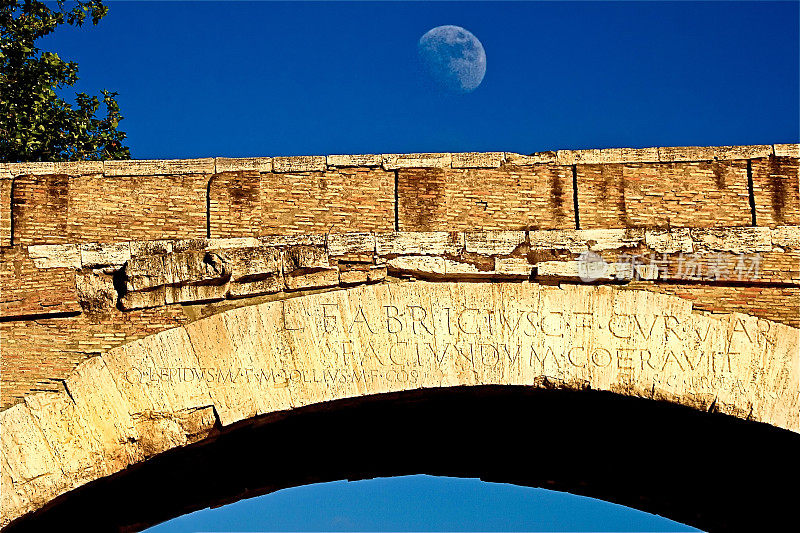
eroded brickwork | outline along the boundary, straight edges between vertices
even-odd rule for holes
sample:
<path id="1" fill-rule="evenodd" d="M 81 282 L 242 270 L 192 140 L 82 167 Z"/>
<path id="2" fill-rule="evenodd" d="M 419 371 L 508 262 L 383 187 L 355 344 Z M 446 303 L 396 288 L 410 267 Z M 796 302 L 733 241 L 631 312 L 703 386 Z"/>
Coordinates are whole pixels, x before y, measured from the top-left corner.
<path id="1" fill-rule="evenodd" d="M 572 171 L 570 167 L 551 164 L 537 164 L 526 166 L 507 165 L 496 169 L 407 169 L 398 171 L 398 227 L 404 231 L 462 231 L 475 228 L 499 230 L 575 228 Z"/>
<path id="2" fill-rule="evenodd" d="M 577 165 L 577 175 L 580 222 L 582 228 L 631 227 L 708 227 L 747 226 L 752 224 L 746 161 L 731 161 Z"/>
<path id="3" fill-rule="evenodd" d="M 800 185 L 798 181 L 798 157 L 770 157 L 751 160 L 754 198 L 756 214 L 756 219 L 760 225 L 771 226 L 789 224 L 800 224 L 800 199 L 798 195 L 798 189 Z"/>
<path id="4" fill-rule="evenodd" d="M 142 176 L 108 176 L 100 174 L 78 176 L 58 175 L 32 175 L 15 177 L 12 198 L 14 231 L 13 240 L 14 244 L 54 244 L 92 241 L 113 242 L 135 239 L 206 237 L 206 192 L 210 175 L 198 174 Z"/>
<path id="5" fill-rule="evenodd" d="M 209 190 L 209 221 L 211 237 L 251 237 L 280 233 L 286 234 L 357 231 L 388 231 L 394 228 L 394 173 L 377 168 L 341 168 L 322 172 L 262 173 L 255 171 L 223 172 L 212 179 Z"/>

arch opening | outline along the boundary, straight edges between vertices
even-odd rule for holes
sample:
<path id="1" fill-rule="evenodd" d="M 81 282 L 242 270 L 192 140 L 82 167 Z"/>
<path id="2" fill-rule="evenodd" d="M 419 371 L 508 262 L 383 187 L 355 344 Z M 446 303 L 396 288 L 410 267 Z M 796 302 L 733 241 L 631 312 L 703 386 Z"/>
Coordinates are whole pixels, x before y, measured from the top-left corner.
<path id="1" fill-rule="evenodd" d="M 798 450 L 800 435 L 768 425 L 664 402 L 628 397 L 606 391 L 532 388 L 524 386 L 464 386 L 388 393 L 322 403 L 293 410 L 255 417 L 224 428 L 218 425 L 203 441 L 173 449 L 106 478 L 96 480 L 53 500 L 49 505 L 8 525 L 8 532 L 39 531 L 75 523 L 85 530 L 138 530 L 197 509 L 224 504 L 294 486 L 325 481 L 423 474 L 474 478 L 564 491 L 617 503 L 709 530 L 776 527 L 792 521 L 793 497 L 785 488 L 797 480 L 799 465 L 786 461 Z"/>

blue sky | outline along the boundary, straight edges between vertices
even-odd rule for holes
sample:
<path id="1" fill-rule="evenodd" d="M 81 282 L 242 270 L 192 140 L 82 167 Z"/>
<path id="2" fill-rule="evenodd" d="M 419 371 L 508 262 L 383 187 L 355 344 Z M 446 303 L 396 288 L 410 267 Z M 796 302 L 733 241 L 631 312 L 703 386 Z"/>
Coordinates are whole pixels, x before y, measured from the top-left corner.
<path id="1" fill-rule="evenodd" d="M 521 153 L 566 148 L 760 144 L 799 141 L 798 3 L 656 2 L 440 3 L 110 2 L 110 13 L 97 27 L 63 28 L 39 45 L 81 65 L 78 89 L 96 94 L 103 88 L 118 91 L 132 156 L 139 159 L 192 157 L 446 151 L 516 151 Z M 551 492 L 475 481 L 414 477 L 302 487 L 185 517 L 159 527 L 155 531 L 365 529 L 370 530 L 469 529 L 492 530 L 677 530 L 675 523 L 602 502 Z M 417 41 L 429 28 L 451 24 L 465 27 L 483 43 L 487 60 L 486 77 L 474 93 L 453 94 L 442 91 L 426 76 L 417 56 Z"/>
<path id="2" fill-rule="evenodd" d="M 134 158 L 492 150 L 530 152 L 549 149 L 628 146 L 755 144 L 798 141 L 798 4 L 737 2 L 617 3 L 591 2 L 435 3 L 111 2 L 109 14 L 98 27 L 61 30 L 42 43 L 81 65 L 80 89 L 96 93 L 101 87 L 118 91 L 124 120 Z M 487 53 L 487 74 L 481 86 L 471 94 L 455 95 L 436 90 L 419 66 L 417 40 L 432 27 L 446 24 L 461 25 L 479 37 Z"/>
<path id="3" fill-rule="evenodd" d="M 434 530 L 457 531 L 698 531 L 684 525 L 642 512 L 592 499 L 558 492 L 466 479 L 423 476 L 407 476 L 352 482 L 341 481 L 293 488 L 257 498 L 238 502 L 218 509 L 201 511 L 175 519 L 150 529 L 147 533 L 170 533 L 202 531 L 429 531 Z"/>

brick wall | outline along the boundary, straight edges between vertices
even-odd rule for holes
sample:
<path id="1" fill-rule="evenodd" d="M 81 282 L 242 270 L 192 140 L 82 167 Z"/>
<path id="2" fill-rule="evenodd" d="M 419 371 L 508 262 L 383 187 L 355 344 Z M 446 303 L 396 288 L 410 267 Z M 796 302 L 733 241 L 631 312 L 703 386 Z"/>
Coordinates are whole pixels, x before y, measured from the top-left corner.
<path id="1" fill-rule="evenodd" d="M 506 153 L 428 154 L 293 157 L 159 161 L 0 164 L 0 245 L 84 242 L 118 242 L 137 239 L 227 237 L 324 232 L 411 230 L 520 229 L 639 227 L 725 227 L 754 225 L 771 227 L 799 222 L 797 145 L 768 146 L 622 149 L 545 152 L 528 156 Z"/>
<path id="2" fill-rule="evenodd" d="M 16 244 L 47 244 L 95 241 L 112 242 L 135 239 L 150 239 L 174 237 L 206 237 L 206 191 L 210 175 L 201 174 L 142 176 L 105 176 L 100 174 L 79 176 L 62 175 L 32 175 L 15 177 L 12 197 L 14 233 L 12 241 Z"/>
<path id="3" fill-rule="evenodd" d="M 759 225 L 770 226 L 789 224 L 800 224 L 800 199 L 798 195 L 798 189 L 800 185 L 798 181 L 798 157 L 770 157 L 751 160 L 753 186 L 756 214 L 756 219 Z"/>
<path id="4" fill-rule="evenodd" d="M 752 224 L 746 160 L 733 161 L 609 164 L 577 165 L 577 175 L 580 224 L 582 228 L 631 227 L 707 227 L 746 226 Z"/>
<path id="5" fill-rule="evenodd" d="M 246 237 L 273 234 L 314 233 L 356 231 L 387 231 L 394 228 L 394 173 L 376 168 L 342 168 L 323 172 L 263 173 L 255 171 L 223 172 L 212 179 L 209 189 L 209 224 L 211 237 Z"/>
<path id="6" fill-rule="evenodd" d="M 401 231 L 460 231 L 477 228 L 490 230 L 575 228 L 572 171 L 570 167 L 551 164 L 538 164 L 527 166 L 508 165 L 495 169 L 410 169 L 398 171 L 398 226 Z"/>

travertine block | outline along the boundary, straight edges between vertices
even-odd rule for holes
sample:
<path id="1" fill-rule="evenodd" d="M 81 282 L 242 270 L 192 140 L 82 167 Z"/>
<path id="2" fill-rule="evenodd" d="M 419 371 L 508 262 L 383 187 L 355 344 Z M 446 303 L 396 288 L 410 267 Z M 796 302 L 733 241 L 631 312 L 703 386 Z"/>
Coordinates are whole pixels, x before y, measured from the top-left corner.
<path id="1" fill-rule="evenodd" d="M 388 268 L 391 270 L 410 273 L 445 275 L 445 267 L 446 261 L 443 257 L 419 256 L 401 256 L 387 260 Z"/>
<path id="2" fill-rule="evenodd" d="M 228 286 L 228 298 L 240 298 L 280 292 L 284 287 L 283 279 L 279 274 L 262 279 L 250 280 L 231 282 Z"/>
<path id="3" fill-rule="evenodd" d="M 339 271 L 335 268 L 327 268 L 306 272 L 293 272 L 284 276 L 285 284 L 288 290 L 292 290 L 312 288 L 319 288 L 333 286 L 339 284 Z"/>
<path id="4" fill-rule="evenodd" d="M 800 249 L 800 227 L 796 226 L 779 226 L 772 230 L 772 244 L 783 248 L 792 249 Z"/>
<path id="5" fill-rule="evenodd" d="M 658 147 L 659 157 L 659 161 L 664 162 L 699 161 L 710 161 L 715 159 L 715 151 L 713 147 Z"/>
<path id="6" fill-rule="evenodd" d="M 694 248 L 694 242 L 690 233 L 689 228 L 679 228 L 670 230 L 654 230 L 645 232 L 645 245 L 652 250 L 658 253 L 675 253 L 679 252 L 688 253 L 693 252 Z"/>
<path id="7" fill-rule="evenodd" d="M 119 266 L 125 264 L 131 257 L 130 243 L 126 242 L 121 243 L 88 243 L 80 245 L 81 262 L 82 268 L 91 268 L 103 266 Z"/>
<path id="8" fill-rule="evenodd" d="M 748 146 L 722 146 L 714 148 L 715 158 L 721 160 L 746 159 L 768 157 L 774 154 L 772 145 L 750 145 Z"/>
<path id="9" fill-rule="evenodd" d="M 95 311 L 115 309 L 117 298 L 117 292 L 114 285 L 112 276 L 95 270 L 84 270 L 77 273 L 75 279 L 78 298 L 83 309 Z"/>
<path id="10" fill-rule="evenodd" d="M 451 154 L 447 153 L 414 153 L 410 154 L 382 154 L 382 165 L 385 170 L 393 170 L 405 168 L 447 168 L 451 167 Z"/>
<path id="11" fill-rule="evenodd" d="M 32 162 L 10 163 L 0 163 L 0 174 L 7 173 L 13 177 L 24 175 L 47 175 L 60 174 L 72 176 L 99 174 L 103 174 L 103 162 L 99 161 L 74 161 L 72 162 Z"/>
<path id="12" fill-rule="evenodd" d="M 777 144 L 773 145 L 774 155 L 778 157 L 792 157 L 796 158 L 800 157 L 800 144 L 794 143 L 789 144 Z"/>
<path id="13" fill-rule="evenodd" d="M 127 310 L 144 309 L 156 307 L 160 307 L 166 304 L 166 287 L 162 285 L 150 290 L 142 290 L 131 292 L 126 292 L 120 299 L 120 303 L 123 309 Z"/>
<path id="14" fill-rule="evenodd" d="M 202 285 L 187 285 L 165 286 L 165 304 L 215 301 L 224 299 L 228 293 L 228 284 L 222 284 L 216 285 L 212 284 L 206 284 Z"/>
<path id="15" fill-rule="evenodd" d="M 282 235 L 272 235 L 262 236 L 257 239 L 265 246 L 282 246 L 307 245 L 324 246 L 326 239 L 326 234 L 315 234 Z"/>
<path id="16" fill-rule="evenodd" d="M 586 150 L 557 150 L 556 164 L 561 165 L 592 164 L 598 164 L 603 162 L 602 154 L 599 149 L 590 149 Z"/>
<path id="17" fill-rule="evenodd" d="M 142 176 L 188 174 L 212 174 L 216 171 L 214 158 L 201 158 L 196 159 L 156 160 L 119 160 L 103 162 L 103 175 L 108 176 Z"/>
<path id="18" fill-rule="evenodd" d="M 326 156 L 289 156 L 287 157 L 274 157 L 272 161 L 273 172 L 281 173 L 324 171 L 326 168 Z"/>
<path id="19" fill-rule="evenodd" d="M 261 247 L 232 249 L 221 252 L 220 256 L 225 265 L 226 270 L 230 272 L 232 281 L 244 281 L 280 275 L 281 269 L 281 251 L 274 247 Z"/>
<path id="20" fill-rule="evenodd" d="M 288 247 L 283 254 L 283 272 L 287 274 L 300 269 L 321 269 L 330 267 L 328 256 L 324 247 L 317 246 L 298 245 Z"/>
<path id="21" fill-rule="evenodd" d="M 327 165 L 330 167 L 377 167 L 382 165 L 382 156 L 379 154 L 360 154 L 356 155 L 327 155 Z"/>
<path id="22" fill-rule="evenodd" d="M 501 166 L 505 159 L 505 152 L 467 152 L 465 153 L 455 153 L 451 154 L 452 159 L 451 164 L 452 168 L 497 168 Z"/>
<path id="23" fill-rule="evenodd" d="M 533 267 L 525 258 L 513 258 L 500 258 L 496 260 L 496 274 L 503 276 L 528 278 L 531 274 Z"/>
<path id="24" fill-rule="evenodd" d="M 587 250 L 599 251 L 635 247 L 644 239 L 644 230 L 631 229 L 599 229 L 577 230 L 537 230 L 528 232 L 528 240 L 531 250 L 567 250 L 574 253 L 580 253 Z"/>
<path id="25" fill-rule="evenodd" d="M 526 236 L 524 231 L 476 231 L 476 232 L 465 232 L 465 248 L 467 252 L 472 252 L 487 255 L 509 255 L 518 247 L 526 242 Z"/>
<path id="26" fill-rule="evenodd" d="M 509 152 L 505 152 L 505 164 L 508 165 L 520 166 L 540 164 L 556 163 L 557 155 L 557 151 L 545 151 L 527 155 Z"/>
<path id="27" fill-rule="evenodd" d="M 340 256 L 348 254 L 371 254 L 375 252 L 375 235 L 371 233 L 332 233 L 327 236 L 327 242 L 328 254 L 331 256 Z"/>
<path id="28" fill-rule="evenodd" d="M 460 232 L 393 232 L 391 233 L 380 233 L 375 236 L 377 254 L 381 256 L 408 254 L 429 255 L 458 254 L 464 249 L 464 234 Z"/>
<path id="29" fill-rule="evenodd" d="M 77 245 L 73 244 L 68 244 L 64 245 L 32 245 L 28 246 L 28 253 L 37 268 L 61 268 L 65 267 L 72 268 L 81 268 L 81 253 Z"/>
<path id="30" fill-rule="evenodd" d="M 718 229 L 712 228 L 692 228 L 690 232 L 693 238 L 701 246 L 709 250 L 738 253 L 751 253 L 772 251 L 772 235 L 770 229 L 765 227 L 751 227 L 749 228 L 737 228 L 733 229 L 723 228 Z"/>
<path id="31" fill-rule="evenodd" d="M 601 162 L 604 163 L 655 162 L 659 162 L 659 155 L 657 146 L 648 148 L 617 148 L 601 149 Z"/>
<path id="32" fill-rule="evenodd" d="M 272 158 L 268 157 L 253 157 L 233 158 L 217 157 L 215 160 L 215 169 L 216 173 L 227 172 L 247 171 L 264 172 L 272 172 L 273 168 L 272 162 Z"/>
<path id="33" fill-rule="evenodd" d="M 131 256 L 142 256 L 171 253 L 173 250 L 173 240 L 152 240 L 150 241 L 136 241 L 130 242 L 130 246 Z"/>
<path id="34" fill-rule="evenodd" d="M 214 238 L 206 240 L 205 249 L 209 250 L 230 249 L 250 247 L 257 247 L 261 245 L 261 241 L 259 239 L 252 237 L 240 237 L 236 238 Z"/>

